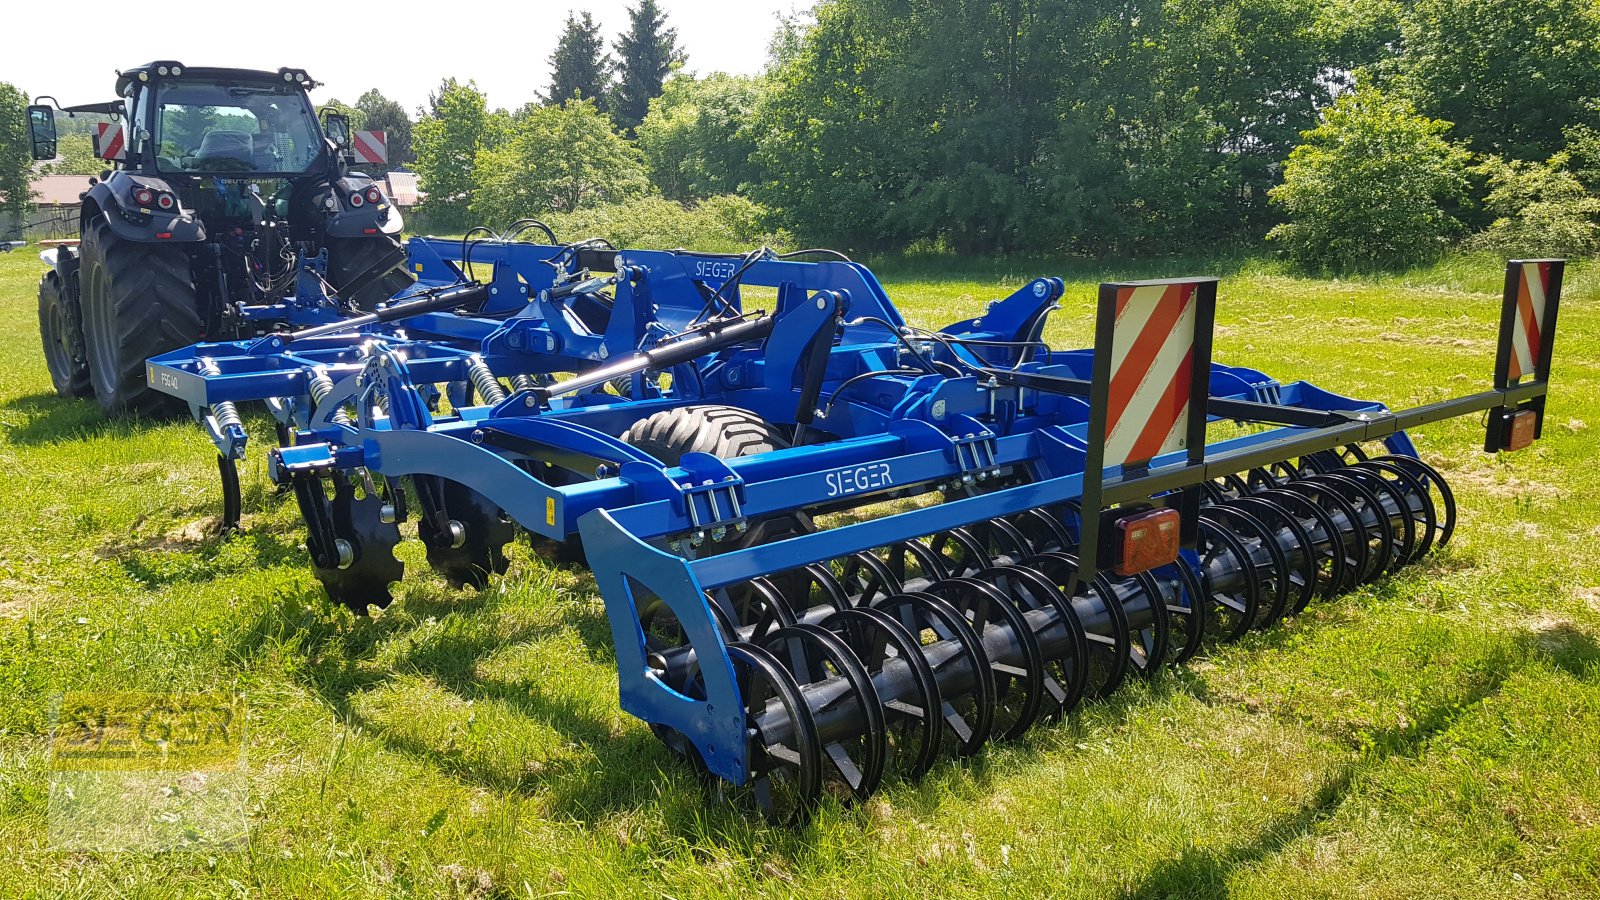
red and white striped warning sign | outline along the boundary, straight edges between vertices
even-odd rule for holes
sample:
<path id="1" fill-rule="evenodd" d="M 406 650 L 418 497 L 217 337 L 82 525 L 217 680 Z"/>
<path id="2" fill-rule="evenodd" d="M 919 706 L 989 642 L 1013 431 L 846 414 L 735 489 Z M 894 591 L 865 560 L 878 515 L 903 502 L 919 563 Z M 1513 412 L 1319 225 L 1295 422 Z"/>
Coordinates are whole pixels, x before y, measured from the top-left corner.
<path id="1" fill-rule="evenodd" d="M 125 146 L 126 133 L 125 124 L 101 123 L 96 123 L 96 135 L 95 144 L 98 158 L 109 160 L 121 159 Z"/>
<path id="2" fill-rule="evenodd" d="M 357 161 L 367 163 L 382 164 L 387 162 L 387 137 L 385 131 L 375 130 L 353 131 L 352 140 L 353 148 Z"/>
<path id="3" fill-rule="evenodd" d="M 1141 462 L 1186 446 L 1188 416 L 1193 380 L 1197 284 L 1190 282 L 1122 286 L 1117 290 L 1106 429 L 1104 464 L 1110 466 Z"/>
<path id="4" fill-rule="evenodd" d="M 1508 377 L 1515 379 L 1536 373 L 1539 364 L 1552 266 L 1550 262 L 1530 262 L 1521 264 L 1512 334 L 1512 350 Z"/>

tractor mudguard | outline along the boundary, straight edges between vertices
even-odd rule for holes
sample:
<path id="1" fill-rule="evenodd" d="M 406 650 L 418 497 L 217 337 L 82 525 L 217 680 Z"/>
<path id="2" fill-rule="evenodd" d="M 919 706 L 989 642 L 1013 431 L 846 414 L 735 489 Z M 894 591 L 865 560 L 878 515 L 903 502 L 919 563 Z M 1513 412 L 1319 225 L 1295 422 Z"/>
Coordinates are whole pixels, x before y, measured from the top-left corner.
<path id="1" fill-rule="evenodd" d="M 392 235 L 400 233 L 403 223 L 402 216 L 373 178 L 361 173 L 349 173 L 333 182 L 332 209 L 326 201 L 321 202 L 326 216 L 324 232 L 327 237 L 358 237 L 380 233 Z M 368 191 L 376 186 L 382 195 L 378 203 L 368 202 Z M 354 204 L 352 198 L 361 197 L 359 205 Z"/>
<path id="2" fill-rule="evenodd" d="M 165 180 L 151 176 L 115 170 L 108 179 L 92 186 L 85 197 L 84 212 L 85 220 L 96 214 L 103 215 L 116 237 L 127 241 L 143 243 L 197 243 L 207 239 L 203 223 L 184 210 L 178 194 Z M 172 198 L 171 211 L 164 210 L 155 203 L 143 207 L 136 203 L 135 193 L 146 188 L 157 198 L 164 194 Z"/>

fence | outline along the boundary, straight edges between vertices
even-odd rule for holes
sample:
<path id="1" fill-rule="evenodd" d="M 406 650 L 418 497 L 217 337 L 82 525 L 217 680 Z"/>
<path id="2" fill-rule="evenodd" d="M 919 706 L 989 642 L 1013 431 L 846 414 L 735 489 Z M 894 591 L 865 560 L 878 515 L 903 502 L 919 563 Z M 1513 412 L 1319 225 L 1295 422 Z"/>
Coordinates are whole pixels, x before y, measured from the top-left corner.
<path id="1" fill-rule="evenodd" d="M 0 215 L 0 239 L 34 241 L 51 238 L 76 237 L 78 233 L 79 207 L 73 206 L 50 206 L 34 207 L 23 217 L 19 227 L 15 217 Z"/>

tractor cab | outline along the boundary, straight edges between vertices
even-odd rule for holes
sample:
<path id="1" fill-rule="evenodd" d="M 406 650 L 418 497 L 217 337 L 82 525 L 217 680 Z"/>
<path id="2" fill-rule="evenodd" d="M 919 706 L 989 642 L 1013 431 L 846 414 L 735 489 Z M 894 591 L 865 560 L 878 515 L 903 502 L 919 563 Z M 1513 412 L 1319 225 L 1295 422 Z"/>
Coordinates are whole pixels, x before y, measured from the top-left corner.
<path id="1" fill-rule="evenodd" d="M 110 170 L 89 182 L 80 207 L 80 243 L 51 254 L 40 288 L 41 332 L 53 380 L 62 396 L 94 396 L 106 412 L 155 411 L 166 402 L 144 382 L 144 360 L 200 338 L 245 337 L 273 330 L 294 302 L 369 310 L 412 284 L 398 239 L 403 223 L 378 181 L 348 166 L 351 130 L 347 117 L 333 113 L 319 118 L 308 93 L 319 85 L 302 69 L 255 70 L 188 66 L 169 59 L 118 71 L 112 101 L 67 107 L 37 102 L 28 109 L 32 154 L 40 160 L 56 157 L 55 114 L 101 116 L 95 148 Z"/>

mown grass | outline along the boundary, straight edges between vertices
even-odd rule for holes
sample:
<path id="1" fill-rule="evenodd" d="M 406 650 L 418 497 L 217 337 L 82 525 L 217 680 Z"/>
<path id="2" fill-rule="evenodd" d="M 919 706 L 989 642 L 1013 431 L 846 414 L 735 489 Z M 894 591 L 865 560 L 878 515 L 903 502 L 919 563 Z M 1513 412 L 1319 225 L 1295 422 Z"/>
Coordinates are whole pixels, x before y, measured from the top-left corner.
<path id="1" fill-rule="evenodd" d="M 190 423 L 103 422 L 90 406 L 53 396 L 37 349 L 31 255 L 0 256 L 0 445 L 6 530 L 0 560 L 0 895 L 89 896 L 801 896 L 1564 897 L 1600 895 L 1600 420 L 1600 324 L 1593 271 L 1578 268 L 1569 279 L 1545 439 L 1523 454 L 1484 457 L 1475 420 L 1433 425 L 1414 437 L 1456 485 L 1463 523 L 1450 547 L 1398 576 L 1312 609 L 1292 623 L 1206 654 L 1189 667 L 966 761 L 944 760 L 919 784 L 894 783 L 859 809 L 828 808 L 804 831 L 776 830 L 704 794 L 693 775 L 618 707 L 608 627 L 591 578 L 516 549 L 510 575 L 484 593 L 451 590 L 430 574 L 414 541 L 401 550 L 411 575 L 391 608 L 368 620 L 328 608 L 302 559 L 294 505 L 273 494 L 257 460 L 246 469 L 247 534 L 225 543 L 204 534 L 215 499 L 212 451 Z M 60 852 L 49 847 L 47 731 L 54 697 L 66 690 L 238 690 L 248 698 L 249 841 L 234 848 L 152 854 Z M 1489 380 L 1499 275 L 1493 265 L 1468 260 L 1388 279 L 1302 280 L 1249 260 L 1225 266 L 1216 357 L 1400 406 L 1477 390 Z M 1065 272 L 1072 285 L 1048 336 L 1059 345 L 1084 342 L 1096 279 L 1176 273 L 1178 262 L 1140 268 L 1038 263 L 958 264 L 918 260 L 884 264 L 889 291 L 918 325 L 936 326 L 967 315 L 1039 272 Z"/>

